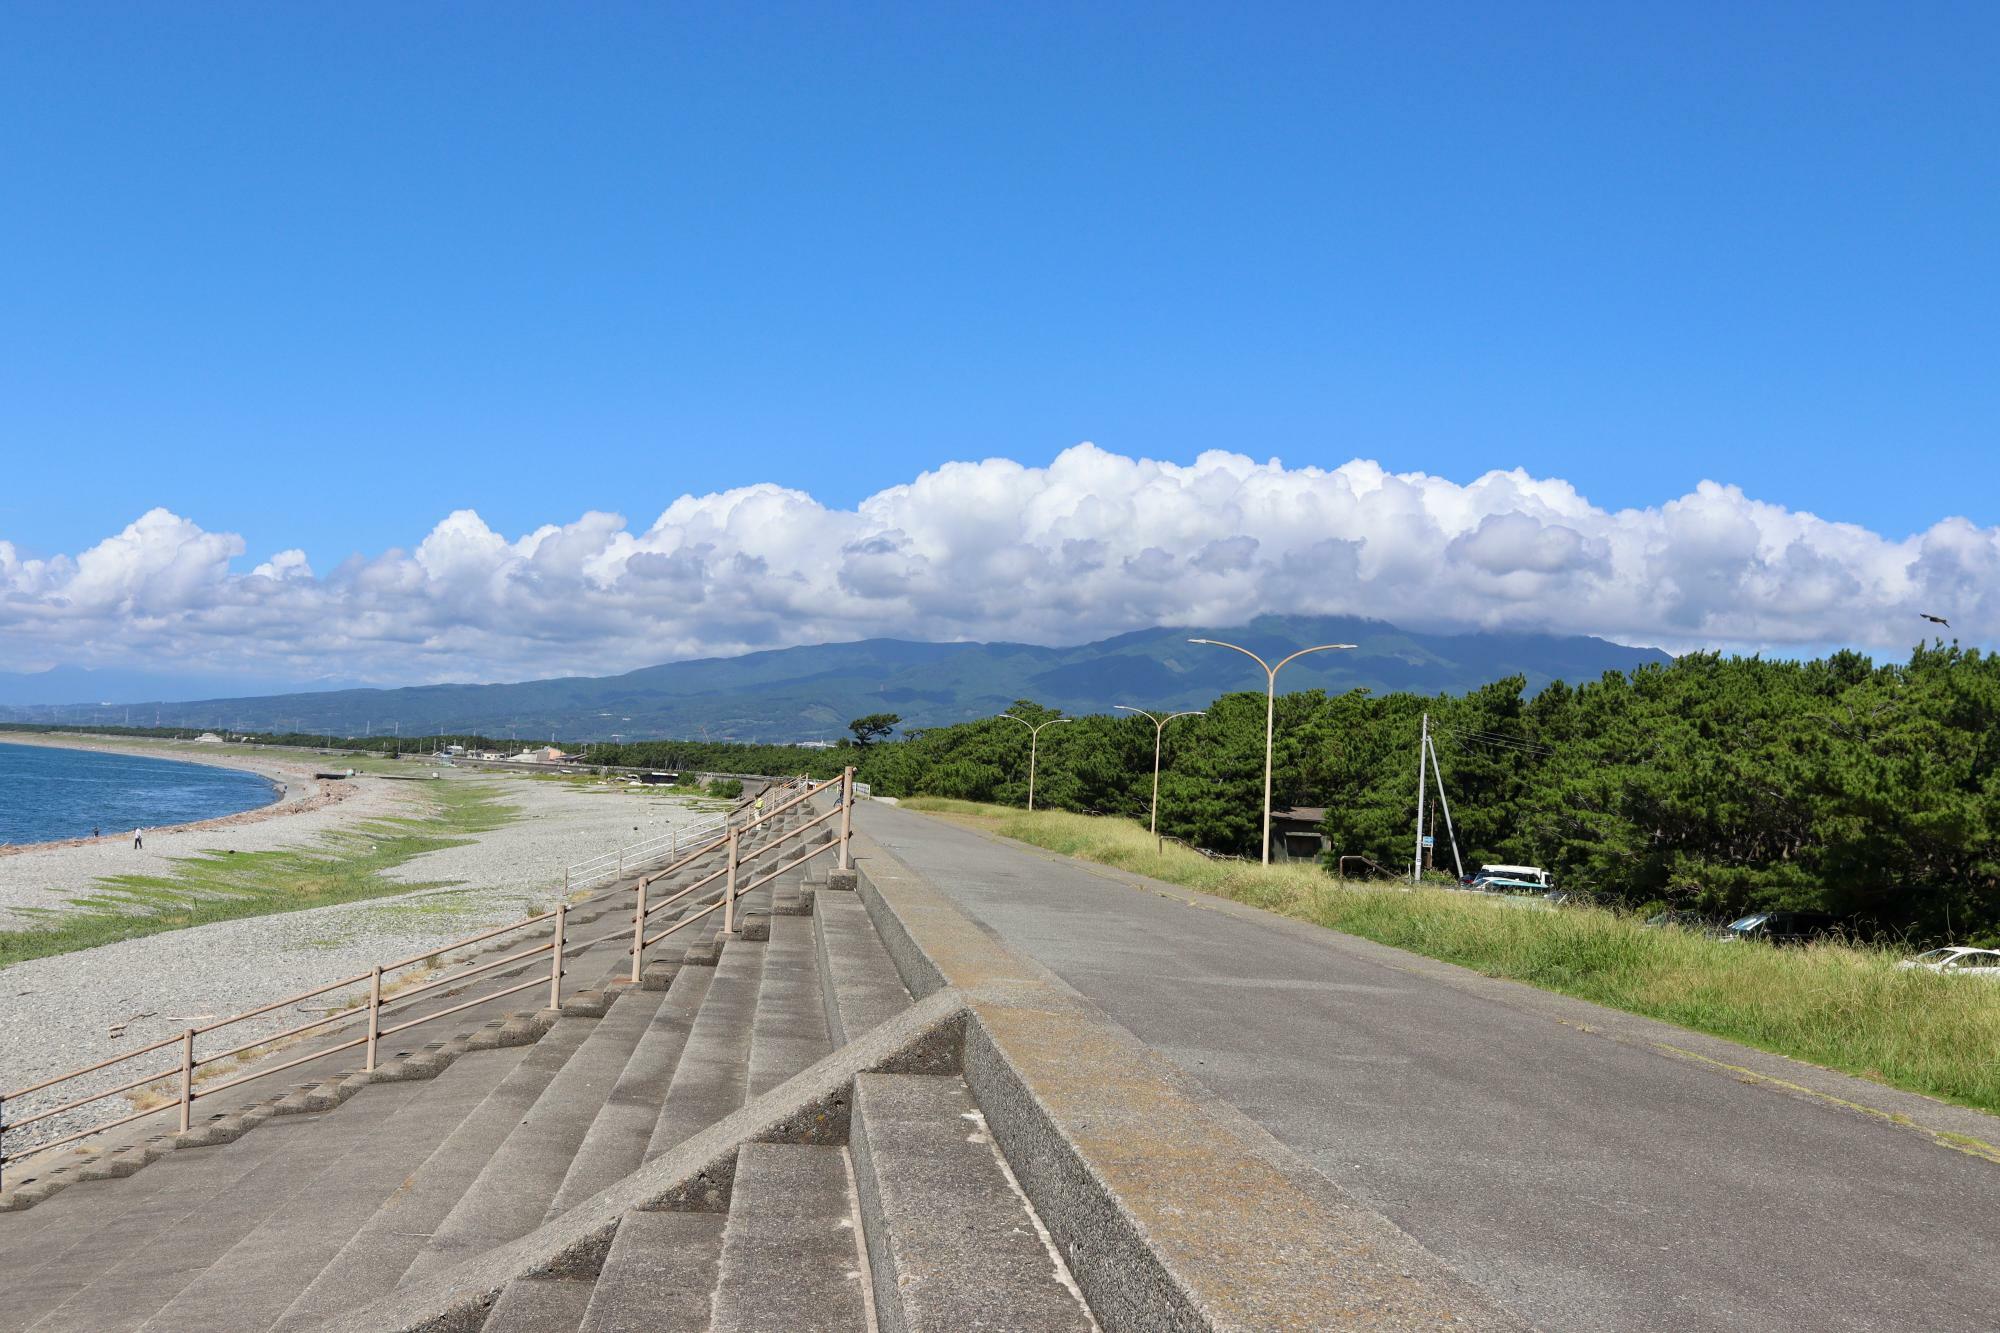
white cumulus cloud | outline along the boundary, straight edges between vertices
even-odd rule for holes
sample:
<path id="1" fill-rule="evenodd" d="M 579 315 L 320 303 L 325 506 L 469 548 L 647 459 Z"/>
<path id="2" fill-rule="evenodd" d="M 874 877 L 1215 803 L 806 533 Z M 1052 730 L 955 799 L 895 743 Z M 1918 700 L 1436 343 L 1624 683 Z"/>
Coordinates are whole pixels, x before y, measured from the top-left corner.
<path id="1" fill-rule="evenodd" d="M 646 527 L 601 511 L 510 538 L 470 509 L 449 513 L 409 549 L 354 556 L 321 575 L 300 549 L 278 551 L 242 572 L 243 539 L 158 508 L 78 555 L 31 559 L 0 539 L 0 669 L 33 669 L 61 662 L 317 676 L 335 659 L 344 673 L 395 683 L 608 671 L 692 656 L 870 636 L 1075 642 L 1153 624 L 1232 624 L 1266 611 L 1370 615 L 1414 627 L 1468 626 L 1582 633 L 1668 647 L 1770 648 L 1843 642 L 1899 652 L 1923 634 L 1917 611 L 1945 613 L 1968 642 L 2000 638 L 2000 531 L 1953 518 L 1900 539 L 1753 499 L 1713 481 L 1654 507 L 1606 511 L 1560 480 L 1498 470 L 1466 485 L 1357 460 L 1327 471 L 1214 450 L 1186 466 L 1121 456 L 1081 443 L 1041 469 L 1002 459 L 949 463 L 841 510 L 772 483 L 676 499 Z"/>

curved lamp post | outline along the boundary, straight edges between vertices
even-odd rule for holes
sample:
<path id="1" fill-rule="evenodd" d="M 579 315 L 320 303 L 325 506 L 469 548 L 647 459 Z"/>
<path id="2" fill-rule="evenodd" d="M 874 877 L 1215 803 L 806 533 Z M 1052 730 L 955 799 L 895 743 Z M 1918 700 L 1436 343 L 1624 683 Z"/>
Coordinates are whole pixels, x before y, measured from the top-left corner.
<path id="1" fill-rule="evenodd" d="M 1277 673 L 1285 665 L 1299 657 L 1317 652 L 1356 648 L 1354 644 L 1337 644 L 1319 645 L 1298 650 L 1273 665 L 1251 650 L 1231 643 L 1203 638 L 1188 640 L 1192 643 L 1226 647 L 1252 658 L 1267 673 L 1267 704 L 1266 757 L 1264 787 L 1262 833 L 1262 864 L 1269 865 L 1272 788 L 1273 738 L 1275 710 L 1275 681 Z"/>
<path id="2" fill-rule="evenodd" d="M 1047 719 L 1039 724 L 1031 724 L 1021 717 L 1008 713 L 1003 713 L 995 716 L 1015 721 L 1028 728 L 1031 733 L 1031 754 L 1027 810 L 1034 811 L 1034 801 L 1036 762 L 1039 731 L 1049 725 L 1061 722 L 1071 722 L 1076 719 L 1064 717 L 1058 717 Z"/>
<path id="3" fill-rule="evenodd" d="M 1191 710 L 1172 713 L 1160 718 L 1146 710 L 1124 705 L 1115 705 L 1117 710 L 1134 712 L 1154 722 L 1156 729 L 1156 743 L 1153 776 L 1150 830 L 1158 842 L 1157 823 L 1157 812 L 1163 731 L 1165 724 L 1179 717 L 1205 715 L 1205 710 Z"/>

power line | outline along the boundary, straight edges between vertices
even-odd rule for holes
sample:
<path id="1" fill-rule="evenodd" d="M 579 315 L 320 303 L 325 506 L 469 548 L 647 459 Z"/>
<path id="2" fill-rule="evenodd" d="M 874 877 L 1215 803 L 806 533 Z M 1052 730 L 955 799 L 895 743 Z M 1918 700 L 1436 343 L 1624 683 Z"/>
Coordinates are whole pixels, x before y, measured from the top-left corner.
<path id="1" fill-rule="evenodd" d="M 1508 737 L 1490 733 L 1476 732 L 1453 728 L 1443 728 L 1441 733 L 1464 744 L 1477 745 L 1540 757 L 1552 757 L 1556 752 L 1552 747 L 1515 737 Z"/>
<path id="2" fill-rule="evenodd" d="M 1542 744 L 1524 736 L 1508 733 L 1499 733 L 1472 727 L 1457 726 L 1443 728 L 1464 735 L 1512 743 L 1535 746 Z"/>

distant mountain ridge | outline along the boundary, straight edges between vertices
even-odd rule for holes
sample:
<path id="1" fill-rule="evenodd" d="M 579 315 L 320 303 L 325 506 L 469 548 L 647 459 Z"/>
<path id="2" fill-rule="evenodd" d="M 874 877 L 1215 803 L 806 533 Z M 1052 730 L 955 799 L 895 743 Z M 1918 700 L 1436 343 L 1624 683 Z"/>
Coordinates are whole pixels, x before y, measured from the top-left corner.
<path id="1" fill-rule="evenodd" d="M 1229 639 L 1273 659 L 1314 643 L 1352 642 L 1356 650 L 1301 657 L 1280 676 L 1281 690 L 1462 692 L 1510 675 L 1524 675 L 1532 691 L 1556 679 L 1576 682 L 1670 658 L 1664 653 L 1588 637 L 1514 633 L 1422 634 L 1377 621 L 1350 617 L 1265 616 L 1234 629 L 1151 628 L 1067 648 L 1009 643 L 938 643 L 885 639 L 796 647 L 648 667 L 610 677 L 568 677 L 509 684 L 330 690 L 156 705 L 163 723 L 356 735 L 399 728 L 404 735 L 463 732 L 574 740 L 674 737 L 770 742 L 836 738 L 854 716 L 883 711 L 901 714 L 906 728 L 942 725 L 991 714 L 1024 697 L 1074 713 L 1104 712 L 1121 702 L 1151 709 L 1201 708 L 1224 692 L 1264 689 L 1262 671 L 1238 653 L 1187 642 L 1200 636 Z M 76 721 L 117 721 L 109 708 L 65 711 Z M 7 720 L 38 720 L 48 709 L 0 708 Z"/>
<path id="2" fill-rule="evenodd" d="M 336 679 L 305 682 L 268 677 L 232 678 L 220 676 L 190 676 L 114 668 L 91 668 L 61 665 L 39 672 L 0 672 L 0 708 L 114 703 L 136 707 L 142 699 L 149 708 L 155 702 L 207 700 L 216 697 L 310 692 L 326 689 L 355 688 L 355 681 Z"/>

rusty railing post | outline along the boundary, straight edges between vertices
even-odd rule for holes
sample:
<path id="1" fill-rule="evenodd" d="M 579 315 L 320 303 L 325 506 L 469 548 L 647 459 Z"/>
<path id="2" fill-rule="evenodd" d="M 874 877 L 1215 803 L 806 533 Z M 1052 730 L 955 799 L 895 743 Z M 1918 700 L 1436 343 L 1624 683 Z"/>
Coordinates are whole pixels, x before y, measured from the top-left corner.
<path id="1" fill-rule="evenodd" d="M 366 1048 L 365 1072 L 372 1072 L 376 1068 L 380 1026 L 381 990 L 383 969 L 379 964 L 373 967 L 370 984 L 368 1025 Z"/>
<path id="2" fill-rule="evenodd" d="M 647 911 L 647 896 L 648 877 L 641 875 L 637 882 L 635 892 L 635 913 L 630 980 L 635 986 L 640 983 Z"/>
<path id="3" fill-rule="evenodd" d="M 553 937 L 549 1009 L 560 1009 L 560 992 L 564 958 L 565 929 L 567 904 L 560 904 L 556 907 Z"/>
<path id="4" fill-rule="evenodd" d="M 843 769 L 840 792 L 841 815 L 838 860 L 838 869 L 845 871 L 850 868 L 849 844 L 851 836 L 851 821 L 853 801 L 853 787 L 854 767 L 848 766 Z"/>
<path id="5" fill-rule="evenodd" d="M 194 1047 L 195 1029 L 189 1028 L 184 1030 L 181 1055 L 181 1086 L 179 1108 L 179 1130 L 184 1133 L 189 1131 L 191 1124 L 191 1109 L 193 1098 Z"/>
<path id="6" fill-rule="evenodd" d="M 739 830 L 732 828 L 729 834 L 726 865 L 726 878 L 724 900 L 724 934 L 733 934 L 739 858 Z"/>

